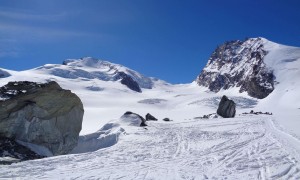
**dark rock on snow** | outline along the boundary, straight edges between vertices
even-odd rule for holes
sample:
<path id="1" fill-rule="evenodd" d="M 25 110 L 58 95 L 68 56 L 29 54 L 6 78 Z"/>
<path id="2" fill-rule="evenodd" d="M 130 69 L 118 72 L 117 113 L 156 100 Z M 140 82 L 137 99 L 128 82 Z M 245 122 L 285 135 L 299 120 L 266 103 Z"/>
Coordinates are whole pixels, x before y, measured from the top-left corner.
<path id="1" fill-rule="evenodd" d="M 10 82 L 6 85 L 0 88 L 0 97 L 3 99 L 0 102 L 0 137 L 8 138 L 38 145 L 48 148 L 53 155 L 59 155 L 68 153 L 77 145 L 78 137 L 82 127 L 83 112 L 83 105 L 79 97 L 70 91 L 62 89 L 55 81 L 43 84 L 25 81 L 19 82 Z"/>
<path id="2" fill-rule="evenodd" d="M 224 95 L 221 100 L 219 104 L 219 106 L 217 110 L 217 114 L 225 118 L 231 118 L 235 116 L 236 110 L 236 105 L 234 101 L 228 99 L 227 96 Z"/>
<path id="3" fill-rule="evenodd" d="M 130 111 L 128 111 L 123 114 L 126 115 L 137 114 Z"/>
<path id="4" fill-rule="evenodd" d="M 149 113 L 147 113 L 145 117 L 146 119 L 146 121 L 157 121 L 158 119 L 153 116 Z"/>
<path id="5" fill-rule="evenodd" d="M 0 78 L 5 78 L 11 76 L 9 72 L 8 74 L 8 72 L 1 69 L 0 70 Z"/>
<path id="6" fill-rule="evenodd" d="M 118 72 L 117 77 L 116 75 L 116 79 L 121 79 L 121 84 L 125 85 L 130 89 L 134 91 L 139 92 L 139 93 L 142 92 L 142 91 L 138 83 L 137 82 L 133 80 L 134 79 L 125 73 L 123 72 Z"/>
<path id="7" fill-rule="evenodd" d="M 267 115 L 274 115 L 270 112 L 264 112 L 266 113 L 260 112 L 255 112 L 252 110 L 251 109 L 250 113 L 245 112 L 241 114 L 247 115 L 246 114 L 260 115 L 262 114 Z"/>
<path id="8" fill-rule="evenodd" d="M 164 118 L 163 121 L 172 121 L 168 118 Z"/>
<path id="9" fill-rule="evenodd" d="M 218 118 L 218 115 L 215 113 L 210 113 L 212 114 L 204 115 L 201 117 L 196 117 L 193 119 L 213 119 Z"/>
<path id="10" fill-rule="evenodd" d="M 133 116 L 137 117 L 138 119 L 139 117 L 140 122 L 139 126 L 144 127 L 142 126 L 147 126 L 146 121 L 142 116 L 136 113 L 130 112 L 132 111 L 128 111 L 126 112 L 125 112 L 123 116 L 120 118 L 129 118 Z"/>
<path id="11" fill-rule="evenodd" d="M 39 155 L 28 148 L 18 143 L 12 139 L 3 137 L 0 137 L 0 165 L 3 164 L 10 164 L 16 162 L 27 160 L 38 159 L 45 157 L 40 155 Z"/>

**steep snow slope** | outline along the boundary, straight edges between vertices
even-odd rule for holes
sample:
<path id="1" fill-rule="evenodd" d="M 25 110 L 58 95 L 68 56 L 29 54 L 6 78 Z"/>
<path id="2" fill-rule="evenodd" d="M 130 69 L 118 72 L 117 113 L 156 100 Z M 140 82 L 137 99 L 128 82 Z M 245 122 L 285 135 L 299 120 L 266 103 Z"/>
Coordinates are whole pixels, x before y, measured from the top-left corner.
<path id="1" fill-rule="evenodd" d="M 278 97 L 273 97 L 269 99 L 273 101 L 280 105 L 292 108 L 300 108 L 300 90 L 300 48 L 287 46 L 282 45 L 265 41 L 265 49 L 269 52 L 264 59 L 265 64 L 272 69 L 274 74 L 276 83 L 274 93 L 270 95 Z"/>
<path id="2" fill-rule="evenodd" d="M 282 128 L 287 130 L 294 135 L 300 138 L 300 133 L 299 129 L 300 125 L 300 48 L 287 46 L 282 45 L 266 41 L 264 46 L 269 53 L 266 56 L 264 60 L 268 67 L 272 67 L 276 82 L 274 91 L 266 98 L 262 100 L 257 108 L 262 110 L 274 112 L 277 120 L 280 124 Z"/>

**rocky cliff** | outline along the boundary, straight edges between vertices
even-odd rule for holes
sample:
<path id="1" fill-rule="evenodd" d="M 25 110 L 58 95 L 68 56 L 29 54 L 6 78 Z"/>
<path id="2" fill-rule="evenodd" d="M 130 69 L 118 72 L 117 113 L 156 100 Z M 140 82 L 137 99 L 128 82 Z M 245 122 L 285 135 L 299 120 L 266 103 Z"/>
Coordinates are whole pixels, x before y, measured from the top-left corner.
<path id="1" fill-rule="evenodd" d="M 264 43 L 268 40 L 261 38 L 252 38 L 244 41 L 239 40 L 226 42 L 220 46 L 218 46 L 209 59 L 207 64 L 198 77 L 197 76 L 196 82 L 201 86 L 208 87 L 209 91 L 217 92 L 222 89 L 226 90 L 230 88 L 237 87 L 241 93 L 243 92 L 247 92 L 249 96 L 261 99 L 267 97 L 274 89 L 274 83 L 275 77 L 273 73 L 272 69 L 268 68 L 264 62 L 264 58 L 268 53 L 264 47 Z"/>

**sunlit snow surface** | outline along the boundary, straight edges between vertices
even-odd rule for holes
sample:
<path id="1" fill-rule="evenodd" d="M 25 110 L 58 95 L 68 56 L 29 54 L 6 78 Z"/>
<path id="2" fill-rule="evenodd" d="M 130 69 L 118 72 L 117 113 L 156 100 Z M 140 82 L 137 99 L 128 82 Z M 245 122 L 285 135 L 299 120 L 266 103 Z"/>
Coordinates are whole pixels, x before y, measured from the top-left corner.
<path id="1" fill-rule="evenodd" d="M 7 166 L 0 166 L 0 179 L 115 179 L 257 179 L 300 179 L 300 173 L 300 132 L 300 108 L 299 60 L 300 54 L 299 50 L 287 47 L 268 55 L 267 64 L 274 67 L 274 73 L 279 83 L 275 87 L 275 91 L 265 99 L 259 100 L 250 97 L 246 94 L 240 94 L 237 89 L 212 93 L 196 85 L 196 83 L 176 85 L 172 85 L 159 80 L 152 81 L 152 89 L 142 89 L 143 93 L 136 93 L 117 81 L 105 81 L 94 78 L 79 76 L 75 78 L 69 78 L 53 75 L 52 69 L 60 68 L 59 72 L 65 73 L 70 67 L 54 65 L 47 65 L 47 70 L 36 69 L 20 72 L 8 71 L 12 76 L 1 79 L 0 86 L 15 80 L 25 80 L 43 82 L 55 80 L 64 88 L 69 89 L 80 97 L 84 105 L 85 112 L 80 140 L 81 146 L 74 150 L 73 154 L 23 162 Z M 227 119 L 220 118 L 207 120 L 196 118 L 211 113 L 215 113 L 219 100 L 224 94 L 237 103 L 237 118 Z M 132 126 L 122 122 L 120 118 L 126 111 L 132 111 L 143 116 L 148 112 L 160 120 L 156 122 L 148 122 L 147 128 Z M 252 110 L 273 112 L 274 116 L 260 115 L 240 115 L 245 112 Z M 95 72 L 95 67 L 81 66 L 77 67 L 88 73 L 92 67 Z M 266 41 L 270 49 L 274 49 L 277 44 Z M 161 120 L 167 117 L 173 121 L 165 122 Z M 142 77 L 142 75 L 132 72 L 138 77 Z M 282 57 L 284 61 L 277 59 Z"/>

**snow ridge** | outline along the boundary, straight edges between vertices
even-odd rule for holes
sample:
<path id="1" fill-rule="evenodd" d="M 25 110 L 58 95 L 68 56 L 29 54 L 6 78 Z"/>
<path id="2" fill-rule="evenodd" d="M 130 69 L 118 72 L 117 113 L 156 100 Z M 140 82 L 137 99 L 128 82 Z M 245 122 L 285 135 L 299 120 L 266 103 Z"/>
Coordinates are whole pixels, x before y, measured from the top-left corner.
<path id="1" fill-rule="evenodd" d="M 154 83 L 152 78 L 148 78 L 137 72 L 121 65 L 112 63 L 110 62 L 97 59 L 90 57 L 87 57 L 79 59 L 68 59 L 64 61 L 62 65 L 47 64 L 35 69 L 37 71 L 47 72 L 48 73 L 60 77 L 71 79 L 83 78 L 84 79 L 97 79 L 105 81 L 114 81 L 123 80 L 125 77 L 128 82 L 128 78 L 131 84 L 137 85 L 141 88 L 149 89 L 153 88 Z M 138 92 L 137 88 L 131 88 L 132 85 L 125 84 L 129 88 Z"/>

